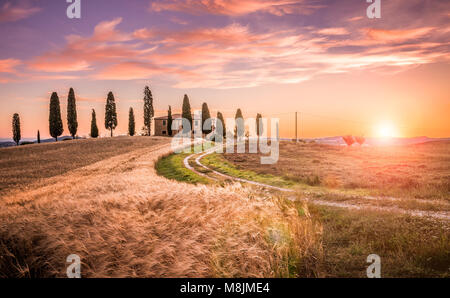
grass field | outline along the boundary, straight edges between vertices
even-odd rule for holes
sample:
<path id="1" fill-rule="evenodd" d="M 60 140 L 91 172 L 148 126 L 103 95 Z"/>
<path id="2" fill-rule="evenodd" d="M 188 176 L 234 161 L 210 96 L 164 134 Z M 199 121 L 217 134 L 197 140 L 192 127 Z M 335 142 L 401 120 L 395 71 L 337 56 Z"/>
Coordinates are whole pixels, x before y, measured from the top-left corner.
<path id="1" fill-rule="evenodd" d="M 366 269 L 368 265 L 365 261 L 368 255 L 375 253 L 381 257 L 382 277 L 450 277 L 450 224 L 431 219 L 409 216 L 388 212 L 360 210 L 349 210 L 333 207 L 319 206 L 309 203 L 309 209 L 314 219 L 318 221 L 323 227 L 323 249 L 324 253 L 319 272 L 324 277 L 366 277 Z"/>
<path id="2" fill-rule="evenodd" d="M 156 170 L 158 174 L 167 178 L 176 180 L 195 184 L 200 183 L 207 184 L 209 183 L 208 179 L 196 174 L 182 166 L 184 159 L 190 154 L 186 153 L 181 153 L 179 154 L 171 154 L 167 156 L 162 157 L 156 164 Z"/>
<path id="3" fill-rule="evenodd" d="M 0 161 L 16 174 L 3 174 L 2 183 L 4 190 L 0 198 L 0 277 L 64 277 L 66 273 L 66 257 L 71 254 L 78 254 L 82 260 L 81 277 L 281 277 L 318 276 L 318 268 L 314 260 L 321 257 L 321 228 L 308 216 L 298 217 L 298 210 L 309 215 L 307 206 L 296 207 L 275 196 L 263 196 L 238 184 L 222 187 L 190 184 L 167 179 L 156 174 L 155 163 L 170 152 L 169 138 L 129 137 L 119 138 L 65 142 L 1 150 Z M 34 161 L 28 165 L 23 160 Z"/>
<path id="4" fill-rule="evenodd" d="M 349 147 L 288 142 L 280 142 L 279 161 L 274 165 L 260 165 L 258 154 L 224 154 L 225 158 L 240 170 L 250 170 L 260 174 L 266 174 L 284 178 L 284 180 L 316 186 L 322 186 L 330 189 L 349 190 L 364 190 L 365 194 L 425 199 L 430 200 L 446 200 L 450 203 L 450 142 L 433 142 L 407 146 L 361 147 L 357 146 Z"/>
<path id="5" fill-rule="evenodd" d="M 111 139 L 81 140 L 4 149 L 0 150 L 0 163 L 8 170 L 2 172 L 0 206 L 0 277 L 65 277 L 66 257 L 74 252 L 82 258 L 82 277 L 365 277 L 367 255 L 374 253 L 381 255 L 383 277 L 450 277 L 450 229 L 448 221 L 402 214 L 393 209 L 388 211 L 363 209 L 358 210 L 324 206 L 305 200 L 305 196 L 326 201 L 349 203 L 363 207 L 369 201 L 371 206 L 410 209 L 420 208 L 433 211 L 450 210 L 441 189 L 431 188 L 431 198 L 419 197 L 415 191 L 402 192 L 406 197 L 393 200 L 369 200 L 364 196 L 382 191 L 362 184 L 354 188 L 341 185 L 325 185 L 319 171 L 314 173 L 319 177 L 295 179 L 287 176 L 285 166 L 295 166 L 295 154 L 291 153 L 290 162 L 284 161 L 283 151 L 295 151 L 290 144 L 282 144 L 281 164 L 270 167 L 249 165 L 253 155 L 242 155 L 239 162 L 234 156 L 214 154 L 204 157 L 203 163 L 229 175 L 293 189 L 292 194 L 264 191 L 229 181 L 215 182 L 186 169 L 182 163 L 187 154 L 170 154 L 169 138 L 121 137 Z M 426 173 L 427 177 L 445 176 L 448 168 L 446 151 L 434 144 L 430 147 L 442 160 L 439 168 L 436 162 Z M 314 156 L 322 154 L 324 162 L 332 157 L 321 146 L 297 144 L 299 150 L 318 150 Z M 355 159 L 365 160 L 366 151 L 359 151 L 355 148 L 346 148 Z M 404 164 L 404 160 L 391 158 L 389 162 Z M 318 164 L 313 156 L 311 169 Z M 431 161 L 436 159 L 422 152 Z"/>
<path id="6" fill-rule="evenodd" d="M 323 252 L 322 258 L 316 260 L 316 275 L 324 277 L 366 277 L 366 259 L 369 254 L 375 253 L 381 256 L 383 277 L 450 277 L 450 228 L 449 221 L 408 214 L 399 211 L 413 211 L 422 210 L 421 214 L 428 212 L 449 212 L 448 195 L 445 191 L 445 183 L 435 184 L 434 178 L 446 175 L 448 168 L 446 147 L 450 144 L 430 144 L 405 148 L 393 148 L 395 155 L 386 158 L 388 148 L 328 148 L 328 146 L 282 143 L 280 157 L 282 163 L 270 166 L 260 165 L 258 156 L 253 154 L 210 154 L 201 159 L 202 163 L 212 169 L 231 176 L 294 190 L 291 194 L 279 194 L 285 203 L 300 206 L 305 205 L 305 197 L 309 197 L 308 204 L 314 223 L 324 229 L 321 240 Z M 357 160 L 366 160 L 374 157 L 375 152 L 380 152 L 385 159 L 379 164 L 390 170 L 389 175 L 397 174 L 397 179 L 391 179 L 394 188 L 399 187 L 392 193 L 406 195 L 398 198 L 372 197 L 378 193 L 386 194 L 387 185 L 376 187 L 372 185 L 356 184 L 351 187 L 324 183 L 324 176 L 319 174 L 327 168 L 316 161 L 317 155 L 322 155 L 322 160 L 330 160 L 336 153 L 330 154 L 327 149 L 332 152 L 339 150 Z M 404 164 L 403 156 L 407 155 L 424 156 L 435 164 L 423 173 L 433 186 L 424 185 L 419 189 L 402 189 L 403 185 L 394 184 L 403 179 L 403 171 L 397 172 L 393 170 L 395 164 Z M 352 172 L 354 164 L 348 167 L 341 163 L 343 171 L 340 175 L 346 179 L 355 181 L 360 178 Z M 315 151 L 311 160 L 305 162 L 306 157 L 296 157 L 294 145 L 301 151 Z M 359 208 L 347 208 L 317 205 L 315 198 L 325 203 L 348 204 Z M 303 175 L 300 170 L 294 171 L 295 165 L 311 170 Z M 184 168 L 182 161 L 171 164 L 172 168 Z M 418 150 L 431 150 L 431 152 L 414 152 L 414 147 Z M 410 177 L 419 177 L 423 182 L 423 177 L 409 173 Z M 335 164 L 347 160 L 342 158 L 336 160 Z M 316 165 L 318 169 L 313 175 L 311 171 Z M 438 166 L 436 159 L 440 158 L 443 162 Z M 289 156 L 282 156 L 285 151 L 289 151 Z M 424 164 L 426 160 L 415 159 Z M 426 192 L 431 197 L 422 197 Z M 297 215 L 302 216 L 300 210 Z"/>
<path id="7" fill-rule="evenodd" d="M 138 149 L 147 148 L 160 144 L 168 143 L 169 139 L 159 138 L 133 137 L 117 137 L 113 139 L 108 138 L 68 141 L 60 142 L 56 144 L 50 143 L 46 143 L 0 149 L 0 167 L 2 170 L 0 173 L 0 195 L 18 188 L 25 188 L 31 183 L 38 181 L 42 181 L 48 178 L 64 174 L 69 171 L 89 165 L 102 160 Z"/>

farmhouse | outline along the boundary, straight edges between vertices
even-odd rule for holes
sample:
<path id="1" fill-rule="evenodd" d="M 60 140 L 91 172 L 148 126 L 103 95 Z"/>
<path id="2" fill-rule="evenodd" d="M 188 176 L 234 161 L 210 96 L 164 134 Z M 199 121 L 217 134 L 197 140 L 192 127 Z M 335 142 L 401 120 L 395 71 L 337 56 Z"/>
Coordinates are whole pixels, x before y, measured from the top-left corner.
<path id="1" fill-rule="evenodd" d="M 154 131 L 155 136 L 168 136 L 168 117 L 166 114 L 165 116 L 157 117 L 154 118 L 155 128 L 155 133 Z M 173 122 L 172 127 L 178 127 L 178 129 L 172 130 L 172 136 L 176 135 L 182 128 L 182 115 L 180 114 L 173 114 L 172 116 Z M 201 128 L 201 111 L 197 111 L 192 115 L 193 123 L 193 130 L 196 131 L 196 130 Z"/>

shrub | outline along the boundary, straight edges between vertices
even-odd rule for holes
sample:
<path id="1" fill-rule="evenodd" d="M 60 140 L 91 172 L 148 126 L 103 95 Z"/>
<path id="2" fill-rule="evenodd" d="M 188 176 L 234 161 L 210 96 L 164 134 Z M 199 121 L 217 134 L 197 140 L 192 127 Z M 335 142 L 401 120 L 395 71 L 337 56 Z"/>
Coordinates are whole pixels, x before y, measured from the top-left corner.
<path id="1" fill-rule="evenodd" d="M 361 136 L 357 137 L 355 137 L 355 140 L 358 144 L 363 145 L 365 142 L 365 138 Z"/>
<path id="2" fill-rule="evenodd" d="M 305 181 L 306 184 L 312 186 L 317 186 L 321 184 L 321 181 L 319 176 L 317 175 L 313 175 L 315 176 L 308 176 Z"/>
<path id="3" fill-rule="evenodd" d="M 353 145 L 355 142 L 354 138 L 352 137 L 354 136 L 348 135 L 346 136 L 344 136 L 342 137 L 346 144 L 349 146 Z"/>

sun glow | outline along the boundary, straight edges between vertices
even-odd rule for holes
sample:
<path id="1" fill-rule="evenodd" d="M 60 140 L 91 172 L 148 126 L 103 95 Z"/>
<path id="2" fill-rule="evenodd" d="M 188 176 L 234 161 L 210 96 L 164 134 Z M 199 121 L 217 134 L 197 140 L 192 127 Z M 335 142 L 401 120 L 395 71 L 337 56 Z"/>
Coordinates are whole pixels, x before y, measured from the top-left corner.
<path id="1" fill-rule="evenodd" d="M 381 138 L 387 138 L 398 137 L 398 132 L 395 126 L 391 123 L 387 122 L 383 122 L 378 125 L 375 130 L 376 135 Z"/>

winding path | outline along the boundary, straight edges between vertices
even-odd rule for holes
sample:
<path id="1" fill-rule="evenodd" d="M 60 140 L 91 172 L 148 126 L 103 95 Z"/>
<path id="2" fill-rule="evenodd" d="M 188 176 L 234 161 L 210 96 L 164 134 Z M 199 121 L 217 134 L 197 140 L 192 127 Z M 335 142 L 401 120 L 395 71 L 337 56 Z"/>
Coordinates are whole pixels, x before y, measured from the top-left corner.
<path id="1" fill-rule="evenodd" d="M 399 213 L 413 216 L 434 218 L 441 220 L 450 221 L 450 214 L 447 212 L 427 211 L 421 210 L 408 210 L 397 207 L 387 207 L 362 204 L 353 204 L 317 199 L 306 198 L 307 201 L 318 205 L 336 207 L 357 210 L 363 210 L 383 211 Z M 218 179 L 205 174 L 198 171 L 188 163 L 193 156 L 199 155 L 195 159 L 195 163 L 199 166 L 218 176 L 228 179 L 262 187 L 288 193 L 294 193 L 295 190 L 286 188 L 278 187 L 258 182 L 232 176 L 222 173 L 208 167 L 201 163 L 202 158 L 213 153 L 217 150 L 217 146 L 203 152 L 191 154 L 184 159 L 184 166 L 197 174 L 209 179 L 218 180 Z M 371 200 L 377 200 L 382 198 L 366 197 L 361 198 Z M 294 201 L 298 198 L 292 196 L 287 199 Z M 389 200 L 400 200 L 395 198 L 385 198 Z"/>

